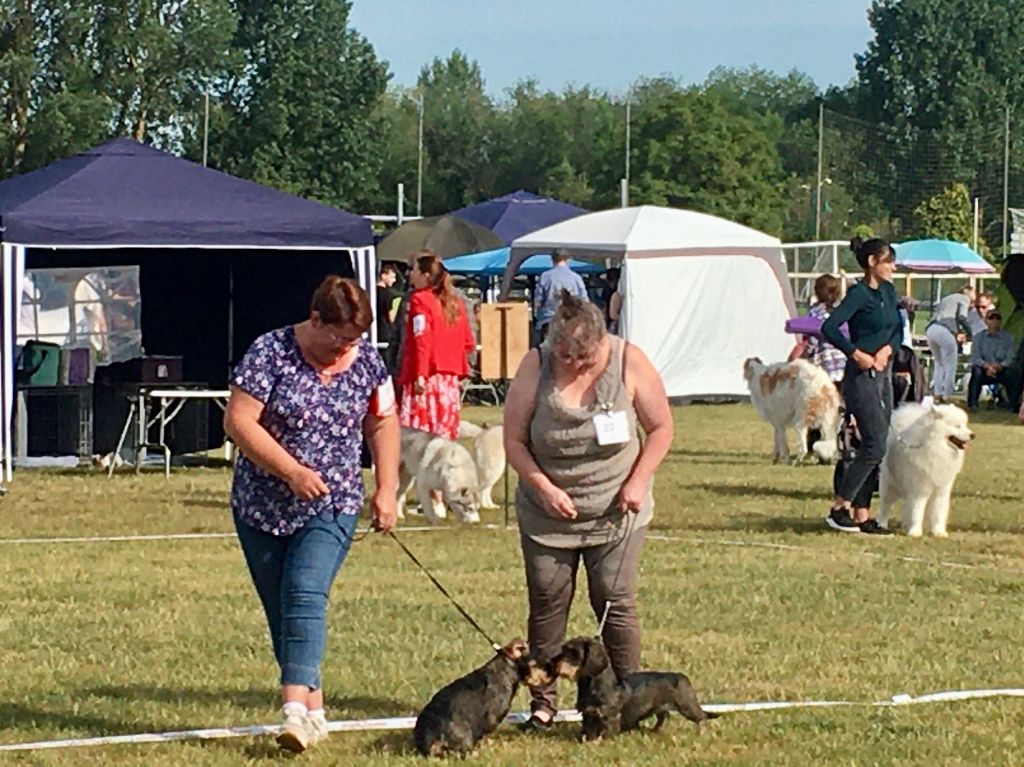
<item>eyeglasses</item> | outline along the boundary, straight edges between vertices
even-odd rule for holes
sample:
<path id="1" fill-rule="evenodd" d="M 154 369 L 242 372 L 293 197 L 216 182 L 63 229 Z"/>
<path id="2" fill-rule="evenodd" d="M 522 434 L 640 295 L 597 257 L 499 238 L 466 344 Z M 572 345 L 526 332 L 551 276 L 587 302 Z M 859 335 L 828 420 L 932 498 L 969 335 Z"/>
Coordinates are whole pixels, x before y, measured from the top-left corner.
<path id="1" fill-rule="evenodd" d="M 362 336 L 351 336 L 337 335 L 330 330 L 328 326 L 324 325 L 323 329 L 327 336 L 336 344 L 345 347 L 351 346 L 358 342 Z"/>

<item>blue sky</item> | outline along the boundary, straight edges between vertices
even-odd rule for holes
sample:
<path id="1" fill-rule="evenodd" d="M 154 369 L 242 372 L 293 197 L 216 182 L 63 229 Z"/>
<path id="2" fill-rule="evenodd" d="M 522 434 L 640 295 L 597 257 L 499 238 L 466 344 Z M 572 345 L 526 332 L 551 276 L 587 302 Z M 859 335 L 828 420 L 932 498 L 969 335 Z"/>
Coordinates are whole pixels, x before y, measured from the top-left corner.
<path id="1" fill-rule="evenodd" d="M 413 85 L 422 66 L 436 56 L 446 57 L 456 46 L 480 63 L 489 93 L 499 95 L 518 80 L 533 75 L 543 86 L 558 90 L 567 84 L 590 84 L 612 91 L 624 91 L 637 77 L 669 74 L 689 83 L 700 81 L 718 65 L 741 67 L 753 64 L 782 73 L 796 68 L 809 74 L 821 87 L 846 84 L 855 74 L 854 54 L 862 52 L 872 35 L 867 20 L 868 0 L 353 0 L 351 23 L 372 42 L 379 56 L 390 62 L 394 85 Z"/>

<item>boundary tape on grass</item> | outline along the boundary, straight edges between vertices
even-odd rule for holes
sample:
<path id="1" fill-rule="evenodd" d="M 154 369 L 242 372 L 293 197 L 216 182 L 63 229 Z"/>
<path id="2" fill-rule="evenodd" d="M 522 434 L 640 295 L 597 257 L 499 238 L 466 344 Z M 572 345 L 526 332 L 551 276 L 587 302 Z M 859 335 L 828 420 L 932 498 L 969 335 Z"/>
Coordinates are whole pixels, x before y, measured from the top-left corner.
<path id="1" fill-rule="evenodd" d="M 737 713 L 795 709 L 849 707 L 890 707 L 996 698 L 1024 698 L 1024 688 L 989 689 L 944 691 L 917 696 L 901 693 L 886 700 L 871 702 L 841 701 L 779 701 L 709 704 L 702 707 L 712 713 Z M 209 740 L 277 734 L 281 728 L 277 725 L 252 725 L 235 727 L 202 729 L 30 742 L 0 745 L 0 752 L 47 750 L 115 745 L 145 744 L 181 741 Z M 327 725 L 330 732 L 358 732 L 413 729 L 415 716 L 373 719 L 332 721 Z M 580 720 L 580 714 L 573 710 L 558 712 L 556 722 L 575 722 Z M 509 714 L 505 721 L 511 724 L 521 723 L 529 717 L 528 711 Z"/>

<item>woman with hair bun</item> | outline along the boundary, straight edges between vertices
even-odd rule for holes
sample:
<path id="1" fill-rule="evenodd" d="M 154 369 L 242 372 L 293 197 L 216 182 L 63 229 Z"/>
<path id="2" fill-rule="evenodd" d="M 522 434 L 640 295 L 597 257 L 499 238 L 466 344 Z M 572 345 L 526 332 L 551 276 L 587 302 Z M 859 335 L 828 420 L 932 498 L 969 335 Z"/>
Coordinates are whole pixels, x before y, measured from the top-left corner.
<path id="1" fill-rule="evenodd" d="M 528 639 L 531 650 L 545 660 L 552 658 L 562 645 L 580 563 L 587 574 L 590 604 L 598 621 L 608 610 L 602 636 L 613 669 L 620 676 L 639 670 L 641 650 L 636 598 L 639 559 L 654 506 L 652 491 L 654 475 L 671 446 L 675 427 L 661 376 L 641 349 L 609 334 L 600 308 L 563 290 L 545 343 L 525 356 L 508 391 L 504 416 L 504 438 L 508 460 L 519 478 L 515 500 L 528 589 Z M 550 727 L 557 712 L 556 681 L 532 690 L 531 715 L 526 727 L 538 730 Z"/>
<path id="2" fill-rule="evenodd" d="M 826 521 L 830 528 L 841 532 L 891 534 L 868 515 L 881 461 L 884 457 L 893 403 L 891 366 L 894 353 L 901 347 L 903 329 L 896 292 L 891 282 L 895 267 L 894 254 L 888 243 L 880 239 L 863 240 L 856 236 L 850 244 L 865 277 L 850 289 L 822 326 L 822 333 L 826 340 L 847 355 L 842 387 L 847 412 L 855 418 L 860 437 L 860 445 L 853 460 L 841 479 Z M 849 340 L 839 331 L 844 322 L 848 325 Z"/>
<path id="3" fill-rule="evenodd" d="M 451 278 L 439 257 L 431 251 L 425 250 L 413 254 L 409 280 L 413 289 L 406 318 L 404 349 L 398 381 L 401 389 L 400 420 L 402 426 L 424 431 L 453 440 L 458 438 L 460 422 L 461 388 L 459 381 L 469 375 L 469 356 L 475 349 L 475 342 L 464 304 L 452 286 Z"/>

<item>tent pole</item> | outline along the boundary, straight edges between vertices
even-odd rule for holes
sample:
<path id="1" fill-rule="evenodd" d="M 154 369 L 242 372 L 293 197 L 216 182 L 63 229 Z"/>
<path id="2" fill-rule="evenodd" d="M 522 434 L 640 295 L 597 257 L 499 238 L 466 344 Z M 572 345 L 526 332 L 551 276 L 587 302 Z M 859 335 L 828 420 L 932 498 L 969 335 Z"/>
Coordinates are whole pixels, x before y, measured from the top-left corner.
<path id="1" fill-rule="evenodd" d="M 228 375 L 230 380 L 230 369 L 233 363 L 234 350 L 233 346 L 234 338 L 234 321 L 233 312 L 234 292 L 233 269 L 233 257 L 229 257 L 228 264 L 228 339 L 227 347 L 228 357 L 227 361 L 229 369 Z"/>

